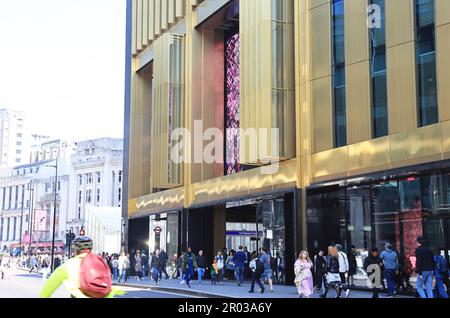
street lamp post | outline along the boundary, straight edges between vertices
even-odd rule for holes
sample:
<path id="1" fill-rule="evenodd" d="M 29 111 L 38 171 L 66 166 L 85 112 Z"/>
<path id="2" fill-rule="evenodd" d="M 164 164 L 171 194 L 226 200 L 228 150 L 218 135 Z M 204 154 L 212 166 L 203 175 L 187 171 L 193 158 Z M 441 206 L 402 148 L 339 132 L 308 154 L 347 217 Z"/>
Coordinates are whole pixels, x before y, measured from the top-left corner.
<path id="1" fill-rule="evenodd" d="M 46 165 L 46 166 L 55 168 L 55 175 L 54 194 L 54 202 L 53 221 L 53 227 L 52 242 L 51 261 L 51 271 L 53 274 L 54 268 L 54 256 L 55 242 L 56 222 L 56 214 L 57 194 L 57 187 L 58 179 L 57 181 L 58 175 L 58 159 L 56 159 L 56 165 Z"/>
<path id="2" fill-rule="evenodd" d="M 29 257 L 29 262 L 31 262 L 31 250 L 32 241 L 33 221 L 33 206 L 34 190 L 33 183 L 31 179 L 30 182 L 28 185 L 28 189 L 30 192 L 30 200 L 29 219 L 30 226 L 29 229 L 29 247 L 28 251 Z"/>
<path id="3" fill-rule="evenodd" d="M 20 238 L 19 245 L 20 253 L 21 255 L 23 251 L 22 247 L 22 243 L 23 227 L 23 223 L 24 205 L 24 193 L 25 187 L 23 184 L 22 188 L 21 213 L 20 231 L 20 235 L 19 240 Z"/>

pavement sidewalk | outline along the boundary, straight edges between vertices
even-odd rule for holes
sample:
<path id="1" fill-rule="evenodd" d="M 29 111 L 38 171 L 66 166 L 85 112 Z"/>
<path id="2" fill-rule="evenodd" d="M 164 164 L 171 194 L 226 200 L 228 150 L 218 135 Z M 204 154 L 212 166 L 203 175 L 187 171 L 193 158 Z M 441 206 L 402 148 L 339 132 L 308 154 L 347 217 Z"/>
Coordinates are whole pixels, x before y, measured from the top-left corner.
<path id="1" fill-rule="evenodd" d="M 208 280 L 204 280 L 200 286 L 197 281 L 191 281 L 191 289 L 184 285 L 180 285 L 181 280 L 177 279 L 164 279 L 158 282 L 158 285 L 154 285 L 150 278 L 146 277 L 138 282 L 135 277 L 129 277 L 126 283 L 122 284 L 115 283 L 115 285 L 120 285 L 130 287 L 148 288 L 155 291 L 162 291 L 187 295 L 205 298 L 249 298 L 262 299 L 285 298 L 299 298 L 297 291 L 295 286 L 274 285 L 274 292 L 270 294 L 268 285 L 265 285 L 266 291 L 264 294 L 258 293 L 259 287 L 256 286 L 254 294 L 249 293 L 250 287 L 250 282 L 245 282 L 241 287 L 237 286 L 236 282 L 226 281 L 222 284 L 214 285 Z M 348 298 L 371 298 L 372 294 L 369 292 L 352 290 Z M 330 290 L 328 298 L 334 298 L 335 294 L 333 290 Z M 320 298 L 318 291 L 310 298 Z M 406 296 L 398 296 L 395 298 L 411 298 Z M 387 297 L 381 293 L 380 298 Z"/>

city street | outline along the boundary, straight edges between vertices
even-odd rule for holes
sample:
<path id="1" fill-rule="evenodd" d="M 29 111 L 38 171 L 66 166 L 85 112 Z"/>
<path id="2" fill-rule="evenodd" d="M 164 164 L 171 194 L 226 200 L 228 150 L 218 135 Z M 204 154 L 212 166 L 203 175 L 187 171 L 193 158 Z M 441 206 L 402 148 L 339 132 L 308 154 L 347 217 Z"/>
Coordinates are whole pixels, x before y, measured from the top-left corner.
<path id="1" fill-rule="evenodd" d="M 39 293 L 44 283 L 41 275 L 35 273 L 29 274 L 28 272 L 20 270 L 14 270 L 12 269 L 7 275 L 4 280 L 0 280 L 0 298 L 39 298 Z M 126 295 L 116 297 L 119 298 L 190 298 L 187 296 L 161 292 L 149 291 L 148 289 L 140 287 L 140 288 L 123 287 L 122 289 L 126 291 Z M 63 285 L 54 293 L 53 298 L 68 298 L 70 296 L 65 290 Z"/>

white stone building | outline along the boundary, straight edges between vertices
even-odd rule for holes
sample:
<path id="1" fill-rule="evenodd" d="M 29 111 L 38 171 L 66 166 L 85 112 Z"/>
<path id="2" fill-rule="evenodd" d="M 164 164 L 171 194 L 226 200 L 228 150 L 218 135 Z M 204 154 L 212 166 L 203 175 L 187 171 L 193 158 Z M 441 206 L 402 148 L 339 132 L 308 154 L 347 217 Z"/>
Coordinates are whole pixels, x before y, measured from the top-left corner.
<path id="1" fill-rule="evenodd" d="M 50 251 L 53 231 L 53 225 L 55 174 L 56 159 L 58 159 L 57 205 L 55 242 L 58 248 L 64 246 L 66 232 L 70 230 L 77 236 L 82 228 L 87 229 L 86 211 L 87 207 L 102 207 L 116 211 L 121 206 L 122 194 L 122 176 L 123 144 L 122 139 L 103 138 L 94 140 L 84 141 L 76 143 L 60 140 L 47 141 L 33 146 L 31 154 L 31 164 L 18 166 L 12 169 L 3 171 L 0 175 L 0 243 L 1 249 L 18 247 L 21 242 L 26 251 L 29 245 L 30 219 L 30 205 L 33 210 L 33 251 Z M 116 228 L 120 226 L 120 220 L 117 225 L 111 226 L 111 222 L 107 222 L 110 233 L 114 232 L 117 237 Z M 100 250 L 103 246 L 97 246 Z"/>
<path id="2" fill-rule="evenodd" d="M 71 156 L 72 169 L 71 188 L 70 205 L 71 207 L 66 226 L 76 234 L 86 225 L 86 209 L 88 206 L 105 207 L 121 207 L 122 195 L 123 142 L 123 139 L 105 138 L 101 138 L 77 143 L 77 152 Z"/>
<path id="3" fill-rule="evenodd" d="M 9 169 L 16 166 L 29 163 L 30 136 L 26 122 L 26 117 L 23 112 L 6 109 L 0 109 L 0 169 L 2 170 Z"/>
<path id="4" fill-rule="evenodd" d="M 33 241 L 31 246 L 34 251 L 50 251 L 52 238 L 53 228 L 55 173 L 56 160 L 58 158 L 56 214 L 56 226 L 55 241 L 57 247 L 62 247 L 65 242 L 66 223 L 69 206 L 69 184 L 71 168 L 69 155 L 75 151 L 74 144 L 64 141 L 56 140 L 44 143 L 39 147 L 44 150 L 52 148 L 52 156 L 42 157 L 29 164 L 17 166 L 12 169 L 2 171 L 0 178 L 0 243 L 2 250 L 6 247 L 14 249 L 21 243 L 26 251 L 30 245 L 30 226 L 33 226 Z"/>

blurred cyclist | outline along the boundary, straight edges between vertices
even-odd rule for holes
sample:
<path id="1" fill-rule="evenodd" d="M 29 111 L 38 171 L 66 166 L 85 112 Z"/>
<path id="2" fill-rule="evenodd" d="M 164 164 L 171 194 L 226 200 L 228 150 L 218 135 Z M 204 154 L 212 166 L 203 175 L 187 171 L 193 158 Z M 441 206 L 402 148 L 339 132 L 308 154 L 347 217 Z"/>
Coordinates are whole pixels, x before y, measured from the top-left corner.
<path id="1" fill-rule="evenodd" d="M 72 298 L 112 298 L 116 295 L 121 295 L 126 294 L 121 290 L 112 286 L 110 269 L 97 254 L 91 253 L 93 245 L 92 239 L 86 236 L 82 236 L 74 239 L 73 244 L 73 249 L 76 255 L 57 268 L 47 281 L 40 294 L 40 298 L 49 298 L 59 287 L 63 283 L 70 294 Z"/>

